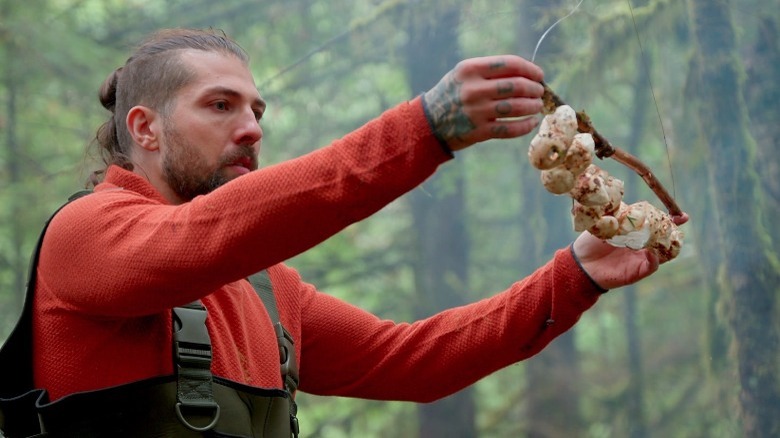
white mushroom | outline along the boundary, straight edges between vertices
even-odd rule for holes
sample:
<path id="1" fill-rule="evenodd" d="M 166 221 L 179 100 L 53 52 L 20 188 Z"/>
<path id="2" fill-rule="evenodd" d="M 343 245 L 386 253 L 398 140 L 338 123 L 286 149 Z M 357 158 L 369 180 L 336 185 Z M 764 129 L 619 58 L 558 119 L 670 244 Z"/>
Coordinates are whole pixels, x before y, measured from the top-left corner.
<path id="1" fill-rule="evenodd" d="M 550 192 L 558 195 L 568 193 L 575 185 L 575 175 L 563 166 L 559 166 L 546 170 L 542 170 L 541 175 L 541 180 L 545 188 Z"/>
<path id="2" fill-rule="evenodd" d="M 683 236 L 669 216 L 645 201 L 629 205 L 623 202 L 624 183 L 592 163 L 595 152 L 595 144 L 591 134 L 577 132 L 577 115 L 571 107 L 562 104 L 553 114 L 545 116 L 536 135 L 531 142 L 528 154 L 532 164 L 541 171 L 541 181 L 547 190 L 556 194 L 569 194 L 573 199 L 572 214 L 574 230 L 587 231 L 613 245 L 635 249 L 647 248 L 656 253 L 662 262 L 676 257 L 680 252 Z"/>
<path id="3" fill-rule="evenodd" d="M 549 131 L 556 136 L 561 136 L 567 140 L 567 142 L 571 142 L 572 138 L 577 134 L 578 125 L 575 111 L 569 105 L 562 105 L 557 107 L 555 113 L 545 116 L 541 124 L 539 131 L 542 132 Z"/>
<path id="4" fill-rule="evenodd" d="M 603 209 L 597 206 L 593 207 L 586 206 L 580 203 L 575 200 L 571 212 L 572 213 L 574 230 L 580 232 L 587 230 L 596 224 L 596 223 L 604 214 Z"/>
<path id="5" fill-rule="evenodd" d="M 680 253 L 682 246 L 683 233 L 675 226 L 663 240 L 654 242 L 649 248 L 657 254 L 661 263 L 676 258 Z"/>
<path id="6" fill-rule="evenodd" d="M 607 239 L 611 238 L 616 235 L 619 226 L 618 221 L 614 216 L 605 215 L 600 218 L 595 224 L 588 229 L 591 234 L 602 239 Z"/>
<path id="7" fill-rule="evenodd" d="M 656 253 L 661 261 L 666 261 L 676 257 L 681 249 L 683 236 L 672 220 L 670 216 L 645 201 L 641 201 L 631 205 L 624 209 L 622 207 L 618 216 L 619 226 L 618 234 L 608 241 L 615 246 L 624 246 L 633 249 L 647 248 Z"/>
<path id="8" fill-rule="evenodd" d="M 528 155 L 532 165 L 541 170 L 547 170 L 562 164 L 566 156 L 570 144 L 577 131 L 576 112 L 570 107 L 564 105 L 558 107 L 555 112 L 544 117 L 540 125 L 538 132 L 531 142 Z"/>
<path id="9" fill-rule="evenodd" d="M 568 145 L 565 139 L 559 136 L 552 136 L 550 132 L 542 133 L 541 131 L 532 139 L 528 153 L 529 159 L 532 165 L 538 169 L 545 170 L 553 168 L 563 163 L 567 151 Z"/>
<path id="10" fill-rule="evenodd" d="M 624 192 L 624 185 L 623 181 L 612 176 L 607 175 L 605 179 L 605 187 L 609 200 L 603 206 L 606 214 L 614 215 L 619 209 L 621 205 Z"/>
<path id="11" fill-rule="evenodd" d="M 579 175 L 575 187 L 570 191 L 570 196 L 577 201 L 586 206 L 594 207 L 603 205 L 610 201 L 609 195 L 606 190 L 606 184 L 600 170 L 597 166 L 591 164 L 583 173 Z"/>
<path id="12" fill-rule="evenodd" d="M 575 134 L 567 152 L 563 165 L 576 176 L 584 172 L 592 162 L 595 151 L 595 144 L 591 134 L 585 133 Z"/>
<path id="13" fill-rule="evenodd" d="M 637 250 L 645 247 L 650 237 L 650 231 L 646 220 L 647 212 L 647 208 L 651 206 L 645 201 L 629 205 L 621 202 L 621 206 L 618 213 L 614 216 L 618 219 L 619 225 L 618 234 L 608 241 L 615 246 L 626 247 Z"/>

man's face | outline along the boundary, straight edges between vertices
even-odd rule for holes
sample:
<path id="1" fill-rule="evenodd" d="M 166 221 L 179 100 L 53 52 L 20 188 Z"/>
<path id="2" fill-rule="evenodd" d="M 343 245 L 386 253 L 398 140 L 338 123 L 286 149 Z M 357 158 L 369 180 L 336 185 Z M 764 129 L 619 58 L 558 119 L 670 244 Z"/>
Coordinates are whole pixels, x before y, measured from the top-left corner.
<path id="1" fill-rule="evenodd" d="M 218 53 L 189 50 L 181 55 L 183 62 L 190 66 L 195 75 L 194 80 L 179 91 L 169 112 L 163 118 L 163 134 L 161 140 L 162 176 L 164 181 L 182 202 L 207 193 L 237 177 L 257 169 L 257 160 L 262 134 L 259 121 L 265 109 L 265 104 L 259 96 L 252 77 L 246 65 L 235 57 Z"/>

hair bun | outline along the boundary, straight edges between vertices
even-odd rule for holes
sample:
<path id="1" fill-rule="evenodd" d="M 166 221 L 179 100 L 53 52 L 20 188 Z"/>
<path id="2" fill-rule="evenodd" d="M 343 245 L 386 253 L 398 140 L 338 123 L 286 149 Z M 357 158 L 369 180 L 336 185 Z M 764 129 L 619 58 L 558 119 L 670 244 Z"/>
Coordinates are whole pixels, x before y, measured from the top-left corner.
<path id="1" fill-rule="evenodd" d="M 114 112 L 116 101 L 117 83 L 123 67 L 119 67 L 109 75 L 102 85 L 99 91 L 99 98 L 102 105 L 107 109 Z"/>

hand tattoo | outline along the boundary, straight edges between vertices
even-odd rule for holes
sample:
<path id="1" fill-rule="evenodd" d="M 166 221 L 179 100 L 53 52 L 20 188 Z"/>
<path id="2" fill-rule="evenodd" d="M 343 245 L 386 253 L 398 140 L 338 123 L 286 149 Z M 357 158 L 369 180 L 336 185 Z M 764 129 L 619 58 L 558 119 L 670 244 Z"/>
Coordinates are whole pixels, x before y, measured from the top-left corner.
<path id="1" fill-rule="evenodd" d="M 514 89 L 514 85 L 513 82 L 509 81 L 502 81 L 497 83 L 497 93 L 500 97 L 501 96 L 512 93 Z"/>
<path id="2" fill-rule="evenodd" d="M 509 102 L 505 101 L 498 101 L 500 102 L 496 103 L 495 108 L 496 114 L 500 117 L 505 117 L 510 115 L 512 111 L 512 106 Z"/>
<path id="3" fill-rule="evenodd" d="M 489 65 L 489 69 L 494 70 L 500 69 L 506 67 L 506 63 L 502 58 L 498 60 L 490 63 Z"/>
<path id="4" fill-rule="evenodd" d="M 491 128 L 491 132 L 493 136 L 498 137 L 496 138 L 506 137 L 509 135 L 509 131 L 506 125 L 496 125 Z"/>
<path id="5" fill-rule="evenodd" d="M 449 74 L 432 89 L 427 92 L 424 97 L 427 105 L 429 120 L 436 136 L 448 143 L 453 139 L 459 142 L 464 142 L 463 137 L 477 127 L 463 111 L 463 104 L 460 97 L 460 91 L 463 83 L 454 78 L 454 74 Z"/>

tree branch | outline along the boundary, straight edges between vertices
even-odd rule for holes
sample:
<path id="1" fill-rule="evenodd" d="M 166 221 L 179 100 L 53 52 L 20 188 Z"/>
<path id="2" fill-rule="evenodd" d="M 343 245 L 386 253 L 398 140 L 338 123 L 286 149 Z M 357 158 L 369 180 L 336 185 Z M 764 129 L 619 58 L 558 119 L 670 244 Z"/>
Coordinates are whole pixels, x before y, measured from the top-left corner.
<path id="1" fill-rule="evenodd" d="M 588 115 L 583 111 L 576 112 L 579 132 L 591 134 L 593 138 L 597 157 L 601 159 L 610 157 L 633 170 L 643 179 L 667 209 L 671 216 L 682 216 L 683 212 L 674 199 L 650 169 L 640 159 L 624 150 L 614 146 L 594 128 Z M 558 106 L 566 104 L 546 83 L 543 83 L 545 90 L 543 98 L 545 114 L 552 114 Z"/>
<path id="2" fill-rule="evenodd" d="M 404 6 L 409 2 L 406 0 L 385 0 L 377 6 L 368 17 L 361 17 L 352 21 L 346 29 L 340 33 L 328 39 L 318 46 L 312 49 L 301 57 L 290 64 L 286 66 L 270 77 L 264 80 L 259 84 L 258 88 L 263 89 L 270 83 L 288 72 L 293 70 L 303 64 L 315 55 L 340 42 L 354 33 L 362 30 L 368 27 L 388 13 L 395 11 L 399 7 Z"/>

